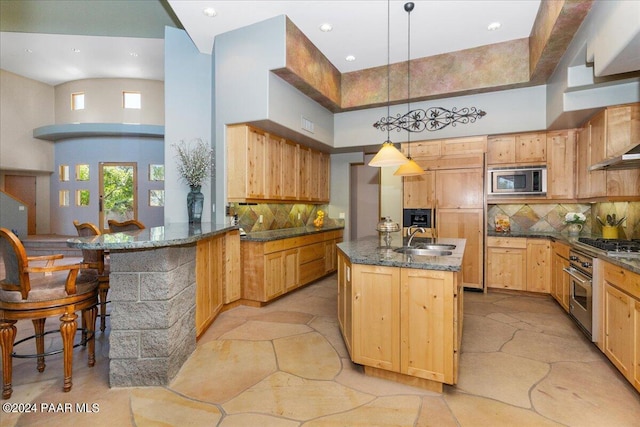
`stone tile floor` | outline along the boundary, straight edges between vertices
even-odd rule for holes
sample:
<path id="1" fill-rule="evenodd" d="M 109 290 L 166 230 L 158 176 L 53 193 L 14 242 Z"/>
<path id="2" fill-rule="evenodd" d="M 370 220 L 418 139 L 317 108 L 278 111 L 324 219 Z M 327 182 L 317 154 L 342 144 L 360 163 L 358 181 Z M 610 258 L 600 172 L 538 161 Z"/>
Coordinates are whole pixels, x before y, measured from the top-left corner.
<path id="1" fill-rule="evenodd" d="M 0 413 L 0 426 L 63 426 L 83 424 L 93 426 L 257 426 L 266 427 L 323 426 L 581 426 L 638 426 L 640 418 L 640 396 L 622 377 L 594 345 L 590 343 L 550 297 L 535 297 L 491 292 L 487 294 L 469 292 L 465 293 L 465 317 L 458 386 L 446 386 L 443 395 L 365 376 L 361 368 L 350 361 L 338 329 L 336 315 L 336 279 L 334 275 L 293 293 L 263 308 L 237 307 L 221 314 L 198 342 L 197 348 L 171 384 L 166 387 L 109 389 L 108 384 L 108 331 L 97 336 L 97 362 L 94 368 L 86 368 L 86 351 L 80 347 L 75 350 L 73 388 L 70 393 L 62 393 L 61 356 L 48 357 L 45 373 L 37 373 L 34 360 L 14 359 L 14 394 L 8 402 L 36 404 L 37 412 L 20 414 Z M 31 322 L 19 324 L 19 336 L 31 334 Z M 84 404 L 97 412 L 79 413 L 75 404 Z M 48 335 L 48 346 L 57 347 L 57 334 Z M 51 329 L 58 322 L 51 319 L 48 324 Z M 31 350 L 23 343 L 21 351 Z"/>

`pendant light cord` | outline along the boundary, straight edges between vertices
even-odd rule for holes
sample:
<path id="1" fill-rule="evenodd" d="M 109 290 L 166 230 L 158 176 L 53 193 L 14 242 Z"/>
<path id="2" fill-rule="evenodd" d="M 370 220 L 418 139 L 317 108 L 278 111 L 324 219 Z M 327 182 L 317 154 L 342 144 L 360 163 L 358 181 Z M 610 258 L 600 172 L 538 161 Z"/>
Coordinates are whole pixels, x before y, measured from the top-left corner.
<path id="1" fill-rule="evenodd" d="M 413 3 L 408 3 L 404 5 L 408 15 L 408 39 L 407 46 L 408 44 L 407 63 L 407 104 L 408 112 L 412 111 L 411 110 L 410 83 L 411 79 L 410 65 L 411 43 L 411 20 L 410 16 L 413 8 Z M 411 133 L 408 126 L 407 128 L 407 134 L 408 138 L 407 142 L 408 158 L 411 159 L 410 152 L 410 137 Z M 407 120 L 410 120 L 410 117 L 407 117 Z"/>
<path id="2" fill-rule="evenodd" d="M 390 0 L 388 0 L 387 23 L 387 117 L 389 121 L 390 115 Z M 391 126 L 387 125 L 387 141 L 390 142 L 390 127 Z"/>

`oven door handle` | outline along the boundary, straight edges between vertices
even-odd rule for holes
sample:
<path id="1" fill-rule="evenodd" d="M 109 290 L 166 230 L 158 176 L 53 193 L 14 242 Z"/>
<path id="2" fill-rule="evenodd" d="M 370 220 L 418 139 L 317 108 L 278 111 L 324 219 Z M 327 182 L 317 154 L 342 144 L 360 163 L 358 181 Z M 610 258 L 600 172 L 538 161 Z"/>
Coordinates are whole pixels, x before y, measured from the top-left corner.
<path id="1" fill-rule="evenodd" d="M 571 267 L 567 268 L 563 268 L 564 273 L 565 272 L 578 281 L 583 284 L 590 284 L 591 280 L 585 276 L 583 275 L 577 270 Z"/>

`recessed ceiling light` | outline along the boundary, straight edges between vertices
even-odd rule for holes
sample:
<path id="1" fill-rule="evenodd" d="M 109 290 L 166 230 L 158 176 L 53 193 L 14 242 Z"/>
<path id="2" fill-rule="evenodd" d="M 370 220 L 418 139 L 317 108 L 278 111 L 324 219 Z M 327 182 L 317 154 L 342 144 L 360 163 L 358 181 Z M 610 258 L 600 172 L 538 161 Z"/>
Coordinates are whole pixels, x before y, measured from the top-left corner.
<path id="1" fill-rule="evenodd" d="M 319 27 L 322 32 L 330 32 L 332 29 L 332 25 L 329 23 L 324 23 Z"/>
<path id="2" fill-rule="evenodd" d="M 499 22 L 493 22 L 489 24 L 487 28 L 489 31 L 493 31 L 497 30 L 501 27 L 501 23 Z"/>
<path id="3" fill-rule="evenodd" d="M 72 52 L 76 53 L 80 53 L 80 49 L 76 48 L 72 48 L 72 50 L 71 48 Z"/>
<path id="4" fill-rule="evenodd" d="M 24 50 L 26 51 L 24 52 L 29 53 L 33 53 L 33 50 L 28 48 Z"/>
<path id="5" fill-rule="evenodd" d="M 210 7 L 203 9 L 203 14 L 209 17 L 215 17 L 217 14 L 216 10 L 214 8 Z"/>
<path id="6" fill-rule="evenodd" d="M 345 59 L 346 61 L 351 62 L 355 61 L 356 59 L 354 55 L 348 55 Z"/>

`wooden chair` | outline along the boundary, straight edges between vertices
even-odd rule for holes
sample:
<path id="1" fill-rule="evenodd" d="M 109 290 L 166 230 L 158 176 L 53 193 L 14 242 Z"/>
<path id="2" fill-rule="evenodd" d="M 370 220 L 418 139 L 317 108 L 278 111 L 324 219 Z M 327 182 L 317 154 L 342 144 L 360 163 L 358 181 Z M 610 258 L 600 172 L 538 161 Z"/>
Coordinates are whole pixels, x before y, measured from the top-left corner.
<path id="1" fill-rule="evenodd" d="M 63 259 L 63 255 L 28 257 L 20 240 L 8 229 L 0 227 L 0 253 L 4 259 L 5 278 L 0 281 L 0 340 L 3 374 L 3 384 L 2 399 L 11 398 L 12 390 L 12 357 L 19 357 L 14 352 L 14 346 L 17 329 L 16 320 L 31 319 L 35 330 L 37 368 L 41 373 L 45 368 L 45 357 L 54 353 L 44 353 L 44 326 L 47 317 L 60 315 L 60 331 L 63 343 L 64 379 L 63 391 L 68 392 L 72 386 L 72 370 L 74 339 L 77 329 L 77 311 L 82 311 L 83 329 L 87 339 L 82 342 L 88 345 L 88 366 L 95 366 L 95 326 L 98 298 L 98 282 L 96 278 L 88 275 L 83 276 L 78 274 L 84 264 L 53 265 L 55 260 Z M 29 262 L 47 261 L 46 266 L 30 266 Z"/>
<path id="2" fill-rule="evenodd" d="M 97 277 L 99 284 L 100 318 L 100 329 L 103 333 L 106 328 L 106 316 L 107 318 L 106 308 L 108 292 L 110 288 L 109 277 L 109 267 L 108 258 L 103 250 L 87 250 L 83 249 L 82 252 L 84 264 L 88 265 L 89 270 L 83 270 L 82 275 L 91 274 Z M 101 234 L 100 230 L 92 223 L 80 223 L 75 219 L 73 223 L 80 237 L 84 237 L 97 236 Z"/>
<path id="3" fill-rule="evenodd" d="M 145 228 L 144 224 L 136 220 L 129 220 L 120 222 L 110 219 L 108 221 L 109 229 L 111 233 L 140 230 Z"/>

